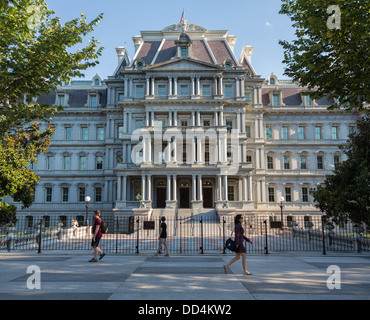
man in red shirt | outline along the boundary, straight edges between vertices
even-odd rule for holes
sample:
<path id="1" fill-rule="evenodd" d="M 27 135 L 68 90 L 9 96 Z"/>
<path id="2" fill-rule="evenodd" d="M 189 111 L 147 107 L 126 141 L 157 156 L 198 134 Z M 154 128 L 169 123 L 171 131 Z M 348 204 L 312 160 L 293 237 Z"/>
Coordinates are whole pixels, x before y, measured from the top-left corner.
<path id="1" fill-rule="evenodd" d="M 105 255 L 98 246 L 103 234 L 102 235 L 101 227 L 102 221 L 100 217 L 101 213 L 100 210 L 95 210 L 94 213 L 94 219 L 95 217 L 94 224 L 92 230 L 93 236 L 91 245 L 94 251 L 94 258 L 93 258 L 88 262 L 95 262 L 99 261 L 97 259 L 98 253 L 100 253 L 100 257 L 99 260 L 101 260 Z"/>

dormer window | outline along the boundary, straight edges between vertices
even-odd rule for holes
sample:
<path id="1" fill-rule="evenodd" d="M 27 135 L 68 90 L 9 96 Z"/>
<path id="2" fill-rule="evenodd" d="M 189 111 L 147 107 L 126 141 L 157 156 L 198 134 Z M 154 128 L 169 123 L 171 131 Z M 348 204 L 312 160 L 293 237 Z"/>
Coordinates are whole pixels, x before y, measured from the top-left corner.
<path id="1" fill-rule="evenodd" d="M 188 48 L 181 48 L 181 57 L 187 57 L 188 55 Z"/>
<path id="2" fill-rule="evenodd" d="M 191 50 L 192 41 L 191 41 L 189 36 L 185 33 L 181 33 L 177 41 L 175 43 L 178 49 L 177 56 L 180 57 L 190 57 L 191 55 L 190 48 Z"/>
<path id="3" fill-rule="evenodd" d="M 275 80 L 276 79 L 272 78 L 270 80 L 270 85 L 275 85 Z"/>

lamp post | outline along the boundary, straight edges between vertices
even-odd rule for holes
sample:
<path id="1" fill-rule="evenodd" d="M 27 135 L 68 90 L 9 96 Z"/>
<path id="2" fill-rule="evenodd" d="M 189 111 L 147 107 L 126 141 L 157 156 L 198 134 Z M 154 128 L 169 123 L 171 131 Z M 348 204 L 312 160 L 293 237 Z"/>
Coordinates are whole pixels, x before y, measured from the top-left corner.
<path id="1" fill-rule="evenodd" d="M 86 207 L 86 213 L 85 226 L 89 226 L 88 217 L 88 211 L 89 203 L 91 199 L 89 196 L 87 196 L 85 197 Z"/>
<path id="2" fill-rule="evenodd" d="M 281 217 L 281 229 L 283 229 L 283 201 L 285 200 L 283 196 L 280 197 L 280 201 Z"/>

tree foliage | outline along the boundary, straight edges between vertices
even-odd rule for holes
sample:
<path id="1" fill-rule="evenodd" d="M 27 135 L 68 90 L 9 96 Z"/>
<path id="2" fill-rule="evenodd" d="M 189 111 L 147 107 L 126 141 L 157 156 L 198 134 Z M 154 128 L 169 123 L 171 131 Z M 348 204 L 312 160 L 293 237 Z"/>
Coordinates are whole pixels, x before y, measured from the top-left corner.
<path id="1" fill-rule="evenodd" d="M 356 223 L 364 223 L 370 227 L 370 116 L 367 115 L 357 122 L 357 132 L 351 135 L 346 145 L 341 147 L 348 159 L 339 164 L 334 171 L 333 175 L 328 175 L 323 185 L 312 191 L 316 205 L 320 210 L 329 216 L 341 219 L 348 219 Z"/>
<path id="2" fill-rule="evenodd" d="M 37 155 L 47 150 L 53 130 L 49 126 L 45 131 L 41 132 L 38 121 L 42 120 L 47 122 L 60 107 L 37 103 L 37 97 L 41 94 L 48 94 L 64 81 L 68 81 L 73 78 L 84 76 L 83 71 L 98 64 L 98 59 L 103 48 L 98 47 L 98 41 L 93 38 L 84 46 L 84 37 L 91 33 L 102 18 L 102 13 L 89 23 L 83 14 L 79 17 L 63 24 L 53 11 L 48 9 L 45 0 L 0 0 L 0 154 L 0 198 L 9 197 L 21 202 L 24 207 L 31 206 L 34 190 L 39 178 L 29 168 L 29 164 L 37 161 Z M 7 216 L 15 212 L 15 207 L 1 201 L 0 206 L 0 213 Z"/>
<path id="3" fill-rule="evenodd" d="M 312 97 L 317 99 L 326 96 L 331 96 L 335 100 L 331 108 L 338 108 L 343 105 L 346 109 L 353 109 L 362 110 L 370 100 L 370 84 L 368 80 L 369 71 L 369 42 L 370 26 L 369 22 L 370 6 L 370 0 L 338 0 L 334 1 L 326 0 L 282 0 L 282 5 L 280 13 L 289 16 L 295 30 L 296 39 L 291 42 L 285 41 L 279 41 L 285 51 L 283 62 L 287 65 L 285 74 L 313 91 Z M 338 23 L 338 27 L 330 27 L 331 22 Z M 332 11 L 335 4 L 340 11 Z"/>

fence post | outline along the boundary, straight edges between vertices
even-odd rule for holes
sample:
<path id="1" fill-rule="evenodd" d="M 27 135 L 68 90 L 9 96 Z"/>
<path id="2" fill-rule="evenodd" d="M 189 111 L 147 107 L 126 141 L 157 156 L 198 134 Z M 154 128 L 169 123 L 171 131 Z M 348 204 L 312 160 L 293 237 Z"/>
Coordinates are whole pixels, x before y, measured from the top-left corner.
<path id="1" fill-rule="evenodd" d="M 118 252 L 118 239 L 119 227 L 119 223 L 118 216 L 115 218 L 117 218 L 116 223 L 116 255 Z"/>
<path id="2" fill-rule="evenodd" d="M 226 222 L 224 216 L 223 218 L 223 254 L 226 254 L 226 250 L 225 237 L 225 224 Z"/>
<path id="3" fill-rule="evenodd" d="M 200 221 L 201 235 L 201 242 L 200 253 L 202 254 L 204 253 L 203 244 L 203 221 L 201 217 Z"/>
<path id="4" fill-rule="evenodd" d="M 265 254 L 268 254 L 268 245 L 267 230 L 267 222 L 268 221 L 264 220 L 265 228 Z"/>
<path id="5" fill-rule="evenodd" d="M 325 238 L 324 226 L 325 226 L 324 220 L 324 216 L 321 217 L 322 229 L 322 233 L 323 249 L 323 255 L 326 255 L 326 251 Z"/>
<path id="6" fill-rule="evenodd" d="M 40 223 L 40 229 L 39 233 L 38 246 L 38 252 L 40 255 L 41 251 L 41 245 L 42 231 L 43 219 L 41 216 Z"/>
<path id="7" fill-rule="evenodd" d="M 137 255 L 139 252 L 139 216 L 136 222 L 137 222 L 137 237 L 136 250 Z"/>

